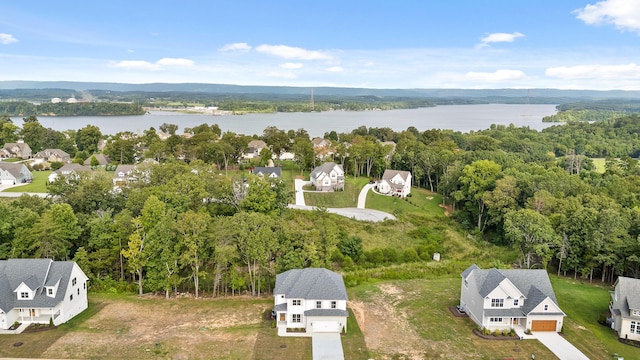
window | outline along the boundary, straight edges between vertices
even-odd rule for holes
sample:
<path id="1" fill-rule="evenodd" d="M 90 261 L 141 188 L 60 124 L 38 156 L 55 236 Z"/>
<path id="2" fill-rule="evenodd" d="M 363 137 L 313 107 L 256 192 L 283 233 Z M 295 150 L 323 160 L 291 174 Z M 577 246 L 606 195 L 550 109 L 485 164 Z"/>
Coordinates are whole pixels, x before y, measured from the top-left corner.
<path id="1" fill-rule="evenodd" d="M 80 290 L 79 287 L 77 290 L 77 294 L 80 295 Z"/>
<path id="2" fill-rule="evenodd" d="M 547 311 L 549 306 L 550 305 L 546 305 L 545 303 L 544 307 L 544 311 Z"/>
<path id="3" fill-rule="evenodd" d="M 519 306 L 519 299 L 514 299 L 513 302 L 513 306 Z"/>
<path id="4" fill-rule="evenodd" d="M 332 309 L 336 309 L 337 307 L 337 302 L 335 301 L 331 301 L 331 307 Z"/>
<path id="5" fill-rule="evenodd" d="M 630 324 L 630 333 L 635 334 L 640 334 L 640 321 L 631 321 Z"/>
<path id="6" fill-rule="evenodd" d="M 497 307 L 501 308 L 504 307 L 504 299 L 492 299 L 491 302 L 491 307 L 493 308 Z"/>
<path id="7" fill-rule="evenodd" d="M 301 323 L 301 314 L 292 314 L 292 323 Z"/>
<path id="8" fill-rule="evenodd" d="M 71 294 L 70 297 L 70 301 L 73 301 L 73 294 Z"/>
<path id="9" fill-rule="evenodd" d="M 74 277 L 72 280 L 72 286 L 75 286 L 77 282 L 77 279 Z"/>
<path id="10" fill-rule="evenodd" d="M 25 299 L 29 298 L 29 293 L 27 292 L 21 292 L 20 295 L 21 299 Z"/>
<path id="11" fill-rule="evenodd" d="M 316 307 L 317 309 L 321 309 L 322 307 L 322 301 L 316 301 Z"/>
<path id="12" fill-rule="evenodd" d="M 501 317 L 491 317 L 490 320 L 491 323 L 501 323 L 503 322 L 503 318 Z"/>
<path id="13" fill-rule="evenodd" d="M 301 304 L 301 300 L 297 299 L 293 299 L 295 300 L 292 300 L 292 305 L 295 306 L 300 306 Z"/>
<path id="14" fill-rule="evenodd" d="M 49 288 L 48 291 L 48 295 L 52 296 L 53 294 L 53 289 Z"/>
<path id="15" fill-rule="evenodd" d="M 640 310 L 633 310 L 632 315 L 633 316 L 640 316 Z"/>
<path id="16" fill-rule="evenodd" d="M 467 288 L 468 288 L 468 282 L 465 278 L 464 280 L 464 287 Z"/>

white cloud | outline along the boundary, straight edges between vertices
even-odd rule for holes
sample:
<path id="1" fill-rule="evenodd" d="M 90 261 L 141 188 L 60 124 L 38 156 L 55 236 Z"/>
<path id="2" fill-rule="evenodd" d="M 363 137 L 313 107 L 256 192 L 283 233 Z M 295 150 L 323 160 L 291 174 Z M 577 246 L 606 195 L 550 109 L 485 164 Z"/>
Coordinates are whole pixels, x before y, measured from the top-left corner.
<path id="1" fill-rule="evenodd" d="M 286 69 L 299 69 L 303 67 L 303 65 L 302 63 L 298 63 L 286 62 L 288 63 L 281 64 L 280 67 Z"/>
<path id="2" fill-rule="evenodd" d="M 525 35 L 519 32 L 512 33 L 493 33 L 489 34 L 481 39 L 481 44 L 477 45 L 480 47 L 484 47 L 489 46 L 490 43 L 511 42 L 515 41 L 518 38 L 524 37 Z"/>
<path id="3" fill-rule="evenodd" d="M 331 72 L 337 73 L 339 72 L 343 72 L 344 70 L 345 69 L 339 66 L 334 66 L 326 69 L 326 71 Z"/>
<path id="4" fill-rule="evenodd" d="M 240 43 L 235 43 L 227 44 L 220 48 L 218 51 L 223 52 L 247 52 L 251 50 L 251 46 L 246 43 L 242 42 Z"/>
<path id="5" fill-rule="evenodd" d="M 640 65 L 633 63 L 628 64 L 612 65 L 602 65 L 598 64 L 592 65 L 584 65 L 555 67 L 546 69 L 545 73 L 547 76 L 559 78 L 567 80 L 574 79 L 598 79 L 602 80 L 613 79 L 629 79 L 633 78 L 638 79 L 640 78 Z"/>
<path id="6" fill-rule="evenodd" d="M 7 45 L 13 43 L 18 42 L 18 41 L 13 35 L 4 33 L 0 33 L 0 44 Z"/>
<path id="7" fill-rule="evenodd" d="M 120 61 L 116 63 L 112 63 L 111 66 L 117 68 L 121 68 L 129 70 L 150 70 L 148 71 L 159 70 L 168 67 L 187 67 L 195 65 L 192 60 L 181 58 L 163 58 L 154 63 L 142 60 L 126 60 Z"/>
<path id="8" fill-rule="evenodd" d="M 194 62 L 191 60 L 183 58 L 162 58 L 156 62 L 156 64 L 164 66 L 193 66 Z"/>
<path id="9" fill-rule="evenodd" d="M 469 72 L 465 74 L 465 78 L 472 81 L 493 82 L 510 81 L 515 80 L 522 79 L 526 77 L 525 73 L 519 70 L 500 69 L 494 72 Z"/>
<path id="10" fill-rule="evenodd" d="M 330 60 L 333 58 L 331 56 L 322 52 L 313 50 L 309 50 L 301 48 L 296 47 L 292 47 L 284 45 L 268 45 L 264 44 L 257 47 L 256 50 L 259 52 L 287 59 L 310 60 Z"/>
<path id="11" fill-rule="evenodd" d="M 573 10 L 577 14 L 577 18 L 589 25 L 594 25 L 611 24 L 620 30 L 640 33 L 640 4 L 638 1 L 626 0 L 606 0 L 598 2 L 594 5 L 590 4 L 581 9 Z"/>

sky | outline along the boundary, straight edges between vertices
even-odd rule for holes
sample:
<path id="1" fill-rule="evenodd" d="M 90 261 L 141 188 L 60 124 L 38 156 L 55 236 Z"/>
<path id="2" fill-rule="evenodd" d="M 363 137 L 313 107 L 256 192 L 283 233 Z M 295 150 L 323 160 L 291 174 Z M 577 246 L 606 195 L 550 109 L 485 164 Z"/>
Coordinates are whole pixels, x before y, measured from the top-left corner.
<path id="1" fill-rule="evenodd" d="M 389 89 L 438 88 L 492 89 L 501 88 L 542 88 L 610 90 L 640 90 L 640 0 L 581 1 L 577 0 L 325 0 L 316 2 L 295 0 L 191 0 L 173 1 L 123 0 L 71 2 L 31 0 L 0 2 L 0 80 L 69 81 L 139 83 L 202 83 L 315 87 L 327 86 Z"/>

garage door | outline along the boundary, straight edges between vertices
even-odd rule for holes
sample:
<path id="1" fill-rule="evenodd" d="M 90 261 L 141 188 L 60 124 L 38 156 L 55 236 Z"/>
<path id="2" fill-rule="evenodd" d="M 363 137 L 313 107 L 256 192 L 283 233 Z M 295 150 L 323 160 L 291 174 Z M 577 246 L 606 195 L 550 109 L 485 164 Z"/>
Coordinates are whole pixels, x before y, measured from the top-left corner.
<path id="1" fill-rule="evenodd" d="M 313 329 L 313 332 L 337 332 L 339 333 L 341 329 L 340 324 L 339 322 L 335 321 L 314 321 L 312 325 Z"/>
<path id="2" fill-rule="evenodd" d="M 532 325 L 531 330 L 534 331 L 556 331 L 556 321 L 554 320 L 534 320 L 533 322 L 532 320 Z"/>
<path id="3" fill-rule="evenodd" d="M 10 180 L 4 179 L 6 180 L 1 180 L 0 184 L 5 185 L 12 185 L 14 184 L 14 180 Z"/>

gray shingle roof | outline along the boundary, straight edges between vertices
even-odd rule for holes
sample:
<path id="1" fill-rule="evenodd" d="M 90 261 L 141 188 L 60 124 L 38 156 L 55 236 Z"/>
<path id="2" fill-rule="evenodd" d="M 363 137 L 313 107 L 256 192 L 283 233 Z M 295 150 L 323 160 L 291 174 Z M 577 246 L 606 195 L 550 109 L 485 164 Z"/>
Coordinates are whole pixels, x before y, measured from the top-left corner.
<path id="1" fill-rule="evenodd" d="M 21 178 L 22 176 L 21 171 L 24 166 L 25 168 L 25 165 L 20 163 L 16 163 L 0 162 L 0 169 L 2 169 L 10 173 L 13 177 L 17 178 Z"/>
<path id="2" fill-rule="evenodd" d="M 336 165 L 341 169 L 342 169 L 342 165 L 338 165 L 334 162 L 327 162 L 317 167 L 312 171 L 310 175 L 312 178 L 316 178 L 319 175 L 323 173 L 327 174 L 331 172 L 334 168 Z"/>
<path id="3" fill-rule="evenodd" d="M 340 309 L 309 309 L 311 310 L 306 310 L 304 313 L 305 316 L 348 316 L 348 312 L 344 310 Z"/>
<path id="4" fill-rule="evenodd" d="M 387 169 L 383 174 L 382 179 L 385 180 L 389 181 L 394 177 L 399 174 L 405 182 L 408 180 L 408 176 L 411 175 L 409 171 Z"/>
<path id="5" fill-rule="evenodd" d="M 622 308 L 620 309 L 623 313 L 624 316 L 629 316 L 630 312 L 629 309 L 635 309 L 640 310 L 640 279 L 631 278 L 620 276 L 617 281 L 617 285 L 620 295 L 620 304 Z"/>
<path id="6" fill-rule="evenodd" d="M 272 174 L 278 175 L 276 176 L 281 178 L 281 174 L 282 168 L 278 167 L 256 167 L 252 170 L 254 175 L 258 175 L 260 174 L 268 176 Z"/>
<path id="7" fill-rule="evenodd" d="M 28 307 L 32 308 L 53 307 L 63 300 L 74 264 L 72 261 L 53 261 L 49 259 L 10 259 L 8 260 L 0 260 L 0 309 L 7 312 L 16 307 Z M 34 298 L 30 300 L 26 300 L 18 299 L 14 291 L 23 282 L 33 290 L 36 290 Z M 44 286 L 53 286 L 59 279 L 60 281 L 55 297 L 49 297 L 45 294 Z"/>
<path id="8" fill-rule="evenodd" d="M 558 306 L 558 303 L 548 275 L 546 271 L 541 269 L 481 269 L 474 264 L 465 270 L 461 275 L 465 278 L 471 275 L 469 280 L 475 281 L 481 296 L 485 297 L 494 289 L 506 278 L 526 297 L 522 310 L 526 315 L 530 312 L 545 299 L 548 297 Z"/>
<path id="9" fill-rule="evenodd" d="M 307 268 L 303 269 L 293 269 L 277 275 L 274 294 L 284 294 L 286 298 L 316 300 L 348 300 L 345 286 L 341 275 L 329 270 L 322 268 Z"/>

